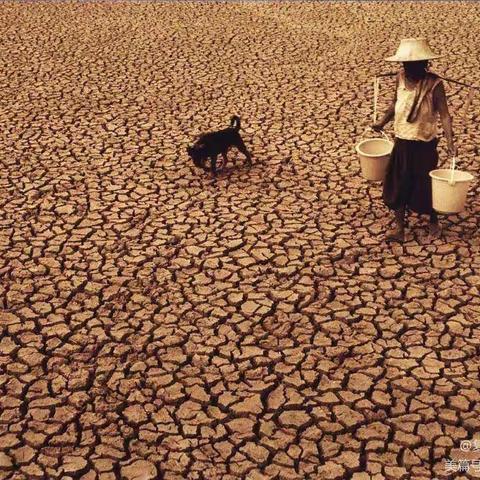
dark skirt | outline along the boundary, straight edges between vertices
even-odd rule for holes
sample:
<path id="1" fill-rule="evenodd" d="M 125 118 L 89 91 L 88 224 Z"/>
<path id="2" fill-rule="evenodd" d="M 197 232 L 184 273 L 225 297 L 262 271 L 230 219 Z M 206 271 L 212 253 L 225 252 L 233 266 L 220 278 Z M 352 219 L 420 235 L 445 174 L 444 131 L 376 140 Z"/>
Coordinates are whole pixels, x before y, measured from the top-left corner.
<path id="1" fill-rule="evenodd" d="M 419 214 L 430 214 L 432 210 L 432 196 L 431 179 L 428 172 L 437 168 L 438 160 L 437 146 L 438 142 L 437 138 L 427 142 L 395 138 L 394 146 L 392 150 L 389 164 L 383 186 L 383 198 L 386 205 L 391 209 L 395 210 L 405 207 Z"/>

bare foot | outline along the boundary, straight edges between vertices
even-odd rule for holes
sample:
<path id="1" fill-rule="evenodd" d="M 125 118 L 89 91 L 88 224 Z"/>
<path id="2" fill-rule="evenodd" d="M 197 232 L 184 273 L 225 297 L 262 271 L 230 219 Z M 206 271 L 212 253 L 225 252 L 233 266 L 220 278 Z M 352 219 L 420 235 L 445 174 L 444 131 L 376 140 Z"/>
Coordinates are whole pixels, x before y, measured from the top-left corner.
<path id="1" fill-rule="evenodd" d="M 439 224 L 437 223 L 430 223 L 429 226 L 429 232 L 430 236 L 437 238 L 438 238 L 441 233 L 441 228 Z"/>
<path id="2" fill-rule="evenodd" d="M 398 229 L 397 227 L 397 229 L 387 232 L 386 237 L 386 241 L 389 242 L 394 242 L 403 243 L 405 239 L 404 236 L 404 230 L 402 229 Z"/>

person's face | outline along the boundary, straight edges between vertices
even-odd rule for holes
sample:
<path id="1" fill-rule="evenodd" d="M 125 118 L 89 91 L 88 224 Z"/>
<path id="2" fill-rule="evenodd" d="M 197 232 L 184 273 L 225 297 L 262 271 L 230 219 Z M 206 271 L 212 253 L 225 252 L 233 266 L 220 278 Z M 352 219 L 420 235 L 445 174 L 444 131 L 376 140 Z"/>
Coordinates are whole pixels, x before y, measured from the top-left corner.
<path id="1" fill-rule="evenodd" d="M 407 75 L 412 78 L 419 78 L 423 77 L 428 66 L 428 61 L 419 61 L 403 62 L 404 69 Z"/>

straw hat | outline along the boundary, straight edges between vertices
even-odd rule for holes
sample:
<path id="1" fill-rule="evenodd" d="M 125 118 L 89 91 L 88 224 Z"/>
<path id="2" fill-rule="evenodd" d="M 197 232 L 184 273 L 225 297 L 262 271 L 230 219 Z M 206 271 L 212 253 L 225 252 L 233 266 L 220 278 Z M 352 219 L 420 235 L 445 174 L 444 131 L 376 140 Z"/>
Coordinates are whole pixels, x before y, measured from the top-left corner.
<path id="1" fill-rule="evenodd" d="M 438 55 L 432 52 L 426 38 L 409 38 L 407 39 L 402 39 L 395 55 L 386 58 L 385 61 L 398 62 L 403 62 L 427 60 L 443 57 L 442 55 Z"/>

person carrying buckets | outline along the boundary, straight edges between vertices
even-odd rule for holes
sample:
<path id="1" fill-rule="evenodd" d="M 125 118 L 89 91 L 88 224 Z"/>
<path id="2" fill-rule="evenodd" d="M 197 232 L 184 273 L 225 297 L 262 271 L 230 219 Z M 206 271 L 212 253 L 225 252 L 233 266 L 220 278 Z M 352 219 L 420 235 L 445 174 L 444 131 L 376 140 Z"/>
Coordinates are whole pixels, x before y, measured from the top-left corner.
<path id="1" fill-rule="evenodd" d="M 382 119 L 371 127 L 379 133 L 389 121 L 393 119 L 395 138 L 383 186 L 383 199 L 386 205 L 395 212 L 395 229 L 387 233 L 387 241 L 403 242 L 406 208 L 420 214 L 428 214 L 430 218 L 429 230 L 432 235 L 438 234 L 439 230 L 437 214 L 432 207 L 432 190 L 429 172 L 436 169 L 438 161 L 437 144 L 437 122 L 440 117 L 447 143 L 449 155 L 456 156 L 456 150 L 453 139 L 452 122 L 448 109 L 443 81 L 433 73 L 428 71 L 429 60 L 441 57 L 432 52 L 425 38 L 402 39 L 395 55 L 387 58 L 387 61 L 403 63 L 403 67 L 397 75 L 394 100 Z"/>

